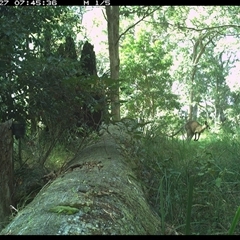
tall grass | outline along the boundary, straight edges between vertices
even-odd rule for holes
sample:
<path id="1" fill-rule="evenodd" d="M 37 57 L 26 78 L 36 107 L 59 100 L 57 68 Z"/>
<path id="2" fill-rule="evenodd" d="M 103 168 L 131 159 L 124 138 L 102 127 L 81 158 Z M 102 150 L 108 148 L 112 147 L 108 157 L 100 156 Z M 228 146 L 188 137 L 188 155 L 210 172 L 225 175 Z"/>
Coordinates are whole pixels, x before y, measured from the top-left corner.
<path id="1" fill-rule="evenodd" d="M 238 222 L 240 218 L 240 207 L 238 207 L 238 208 L 235 215 L 230 228 L 228 232 L 229 235 L 232 235 L 233 234 Z"/>
<path id="2" fill-rule="evenodd" d="M 185 234 L 188 235 L 190 234 L 191 230 L 190 231 L 191 217 L 192 206 L 193 196 L 193 185 L 194 181 L 192 176 L 191 178 L 190 176 L 189 187 L 188 195 L 187 208 L 186 225 Z"/>
<path id="3" fill-rule="evenodd" d="M 148 178 L 142 174 L 142 180 L 146 183 L 149 201 L 162 218 L 162 224 L 168 223 L 184 234 L 228 234 L 231 226 L 233 217 L 240 201 L 240 173 L 240 154 L 239 149 L 240 145 L 240 141 L 237 139 L 231 141 L 227 138 L 222 137 L 218 140 L 215 135 L 211 138 L 202 138 L 197 142 L 192 141 L 189 143 L 176 139 L 168 139 L 158 134 L 151 135 L 147 133 L 145 138 L 142 139 L 141 146 L 138 154 L 138 158 L 143 166 L 144 172 L 148 172 Z M 234 234 L 240 234 L 240 227 L 236 224 L 234 230 Z"/>

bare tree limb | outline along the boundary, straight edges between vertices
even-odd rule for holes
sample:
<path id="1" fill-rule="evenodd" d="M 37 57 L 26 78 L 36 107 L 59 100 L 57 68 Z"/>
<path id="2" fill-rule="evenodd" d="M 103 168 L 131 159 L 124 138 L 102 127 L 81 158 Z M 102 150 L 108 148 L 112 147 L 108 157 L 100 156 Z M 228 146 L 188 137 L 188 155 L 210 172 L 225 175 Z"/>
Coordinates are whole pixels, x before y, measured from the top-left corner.
<path id="1" fill-rule="evenodd" d="M 199 53 L 194 61 L 195 65 L 196 64 L 198 63 L 201 56 L 204 52 L 207 45 L 211 42 L 214 37 L 218 35 L 218 33 L 214 34 L 204 45 L 203 44 Z M 207 35 L 203 37 L 203 40 L 206 36 L 207 38 L 208 33 Z"/>
<path id="2" fill-rule="evenodd" d="M 127 33 L 130 29 L 134 27 L 140 22 L 144 19 L 149 16 L 154 12 L 162 7 L 163 6 L 159 6 L 159 7 L 153 10 L 148 13 L 145 14 L 147 15 L 145 15 L 139 20 L 135 23 L 129 27 L 122 33 L 120 35 L 116 43 L 117 45 L 117 43 L 123 35 Z"/>
<path id="3" fill-rule="evenodd" d="M 216 26 L 203 28 L 196 28 L 184 26 L 182 26 L 178 24 L 177 27 L 180 29 L 185 29 L 192 30 L 200 32 L 206 30 L 210 30 L 222 28 L 240 28 L 240 25 L 231 24 L 225 25 Z M 173 24 L 168 24 L 171 25 Z"/>

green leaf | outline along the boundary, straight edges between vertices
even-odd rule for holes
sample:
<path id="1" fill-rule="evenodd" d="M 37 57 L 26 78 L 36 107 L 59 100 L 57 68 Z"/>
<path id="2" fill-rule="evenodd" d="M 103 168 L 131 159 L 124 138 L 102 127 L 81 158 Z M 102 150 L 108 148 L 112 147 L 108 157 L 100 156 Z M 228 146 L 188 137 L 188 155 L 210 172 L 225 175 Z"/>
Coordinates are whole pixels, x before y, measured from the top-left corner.
<path id="1" fill-rule="evenodd" d="M 59 206 L 52 207 L 52 208 L 48 210 L 51 212 L 57 213 L 60 214 L 64 214 L 71 215 L 76 213 L 79 212 L 79 209 L 74 207 L 67 206 L 63 206 L 59 205 Z"/>
<path id="2" fill-rule="evenodd" d="M 216 186 L 219 188 L 220 188 L 222 181 L 222 180 L 219 176 L 215 181 Z"/>

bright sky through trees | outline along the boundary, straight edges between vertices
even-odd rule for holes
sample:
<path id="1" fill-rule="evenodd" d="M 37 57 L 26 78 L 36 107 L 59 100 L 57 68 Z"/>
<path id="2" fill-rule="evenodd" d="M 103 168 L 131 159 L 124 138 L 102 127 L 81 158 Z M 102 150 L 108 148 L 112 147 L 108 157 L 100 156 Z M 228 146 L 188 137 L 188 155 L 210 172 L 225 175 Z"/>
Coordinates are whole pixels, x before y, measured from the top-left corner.
<path id="1" fill-rule="evenodd" d="M 104 7 L 86 7 L 88 12 L 84 13 L 84 14 L 82 23 L 84 27 L 85 31 L 84 32 L 85 36 L 84 37 L 89 39 L 94 46 L 94 49 L 97 56 L 100 52 L 107 51 L 107 23 L 103 15 Z M 85 40 L 83 39 L 82 38 L 82 33 L 78 34 L 78 39 Z"/>
<path id="2" fill-rule="evenodd" d="M 99 54 L 100 55 L 108 55 L 107 34 L 107 23 L 104 17 L 103 12 L 105 12 L 104 7 L 86 7 L 88 11 L 84 14 L 82 23 L 84 27 L 84 38 L 81 32 L 78 36 L 78 40 L 84 40 L 89 39 L 94 46 L 94 48 L 97 58 Z M 224 50 L 223 56 L 223 60 L 226 60 L 230 58 L 236 60 L 240 59 L 240 51 L 238 50 L 240 46 L 239 40 L 232 36 L 228 36 L 220 40 L 217 44 L 214 51 L 218 54 Z M 211 23 L 216 16 L 216 12 L 210 15 L 206 10 L 204 6 L 199 6 L 190 10 L 188 18 L 186 20 L 187 27 L 194 27 L 193 22 L 200 18 L 201 20 L 204 19 L 205 24 Z M 240 89 L 240 63 L 232 67 L 229 76 L 227 76 L 226 81 L 232 92 Z M 178 63 L 181 63 L 182 59 L 176 59 L 175 63 L 172 64 L 177 67 Z M 184 44 L 184 40 L 180 45 Z M 179 85 L 177 88 L 179 89 Z M 174 92 L 174 86 L 173 90 Z"/>

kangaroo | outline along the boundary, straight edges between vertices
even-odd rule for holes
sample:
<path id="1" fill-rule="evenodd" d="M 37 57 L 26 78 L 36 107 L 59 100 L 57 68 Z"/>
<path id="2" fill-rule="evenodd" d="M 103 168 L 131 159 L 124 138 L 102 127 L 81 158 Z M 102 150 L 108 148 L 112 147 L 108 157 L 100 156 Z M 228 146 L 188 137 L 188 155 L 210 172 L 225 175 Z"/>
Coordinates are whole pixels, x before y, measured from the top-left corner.
<path id="1" fill-rule="evenodd" d="M 207 122 L 205 121 L 204 125 L 200 125 L 197 121 L 189 121 L 175 133 L 169 137 L 172 137 L 176 135 L 185 128 L 185 129 L 187 133 L 187 139 L 190 141 L 194 135 L 194 141 L 198 141 L 202 132 L 204 132 L 205 129 L 210 129 L 210 128 Z"/>

